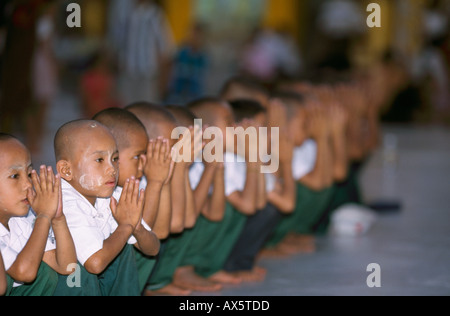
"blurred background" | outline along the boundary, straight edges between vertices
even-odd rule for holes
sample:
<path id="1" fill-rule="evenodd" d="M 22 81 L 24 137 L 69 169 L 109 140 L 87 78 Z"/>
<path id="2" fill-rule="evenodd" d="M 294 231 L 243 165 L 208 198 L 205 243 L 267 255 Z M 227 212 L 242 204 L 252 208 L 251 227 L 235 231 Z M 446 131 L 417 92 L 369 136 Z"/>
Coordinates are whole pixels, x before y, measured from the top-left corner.
<path id="1" fill-rule="evenodd" d="M 0 7 L 0 64 L 1 69 L 0 106 L 1 130 L 15 134 L 22 138 L 36 157 L 52 150 L 46 145 L 57 127 L 68 120 L 91 116 L 105 107 L 126 105 L 132 102 L 145 100 L 160 103 L 183 104 L 200 96 L 217 94 L 225 81 L 231 76 L 238 74 L 250 75 L 269 85 L 284 78 L 312 78 L 327 71 L 389 72 L 390 82 L 381 83 L 393 86 L 398 92 L 386 107 L 383 117 L 384 122 L 450 123 L 449 85 L 450 43 L 449 30 L 450 2 L 434 0 L 377 0 L 381 7 L 381 28 L 370 28 L 366 25 L 368 0 L 167 0 L 2 0 Z M 66 11 L 69 3 L 78 3 L 81 9 L 81 27 L 68 28 L 67 20 L 71 13 Z"/>

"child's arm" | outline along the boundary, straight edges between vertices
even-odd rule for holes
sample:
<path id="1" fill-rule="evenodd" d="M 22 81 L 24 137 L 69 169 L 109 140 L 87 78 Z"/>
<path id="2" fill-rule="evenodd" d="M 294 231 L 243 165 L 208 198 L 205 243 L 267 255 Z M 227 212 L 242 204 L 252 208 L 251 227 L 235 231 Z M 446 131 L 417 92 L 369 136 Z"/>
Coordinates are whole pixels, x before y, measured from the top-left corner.
<path id="1" fill-rule="evenodd" d="M 66 218 L 63 213 L 62 192 L 60 178 L 58 177 L 55 182 L 55 187 L 59 192 L 59 201 L 56 215 L 52 221 L 52 227 L 56 242 L 56 250 L 49 251 L 44 254 L 43 261 L 45 262 L 57 272 L 62 275 L 67 275 L 71 273 L 70 269 L 68 269 L 69 265 L 77 262 L 76 251 L 74 243 L 67 224 Z"/>
<path id="2" fill-rule="evenodd" d="M 143 215 L 144 220 L 153 230 L 154 234 L 160 239 L 164 239 L 168 237 L 169 233 L 169 226 L 171 215 L 171 206 L 164 203 L 164 199 L 167 199 L 167 185 L 164 184 L 171 180 L 174 163 L 171 159 L 168 140 L 159 138 L 155 141 L 151 139 L 147 151 L 144 173 L 148 182 L 145 192 L 145 201 Z M 159 219 L 158 224 L 156 219 Z"/>
<path id="3" fill-rule="evenodd" d="M 246 158 L 246 180 L 245 185 L 243 191 L 236 191 L 227 196 L 228 201 L 234 206 L 237 210 L 246 215 L 254 215 L 257 209 L 257 202 L 258 180 L 260 176 L 261 170 L 261 161 L 254 162 L 250 162 L 249 157 L 251 157 L 250 152 L 257 152 L 258 149 L 257 144 L 250 144 L 250 142 L 245 142 L 246 144 L 245 152 Z M 243 126 L 244 130 L 251 124 L 244 121 Z"/>
<path id="4" fill-rule="evenodd" d="M 213 191 L 211 196 L 207 198 L 207 201 L 202 209 L 202 213 L 204 217 L 213 222 L 218 222 L 222 221 L 225 213 L 225 208 L 226 200 L 225 196 L 224 173 L 224 163 L 219 163 L 215 168 L 213 183 Z"/>
<path id="5" fill-rule="evenodd" d="M 257 163 L 248 163 L 247 166 L 246 177 L 246 181 L 245 186 L 243 191 L 237 191 L 233 193 L 227 197 L 228 201 L 239 211 L 246 215 L 254 215 L 256 211 L 256 198 L 258 185 L 258 181 L 260 172 L 260 165 Z"/>
<path id="6" fill-rule="evenodd" d="M 5 293 L 7 289 L 7 283 L 6 274 L 5 270 L 2 256 L 0 251 L 0 296 L 3 296 Z"/>
<path id="7" fill-rule="evenodd" d="M 369 140 L 365 139 L 365 135 L 366 136 L 364 132 L 367 126 L 367 123 L 364 117 L 366 111 L 365 106 L 365 101 L 356 89 L 355 87 L 347 87 L 346 92 L 344 95 L 344 101 L 349 111 L 348 112 L 350 116 L 348 130 L 348 143 L 347 141 L 349 159 L 352 161 L 359 161 L 365 157 L 366 149 L 366 142 Z"/>
<path id="8" fill-rule="evenodd" d="M 343 107 L 338 104 L 331 104 L 330 109 L 329 115 L 329 120 L 331 128 L 331 141 L 333 157 L 333 175 L 334 181 L 339 182 L 344 181 L 347 177 L 349 163 L 347 151 L 346 135 L 347 127 L 347 121 L 348 117 Z"/>
<path id="9" fill-rule="evenodd" d="M 149 231 L 142 226 L 144 225 L 138 224 L 136 228 L 133 233 L 133 236 L 137 239 L 137 244 L 134 246 L 144 254 L 148 256 L 155 256 L 159 253 L 160 249 L 160 242 L 157 236 L 153 232 Z"/>
<path id="10" fill-rule="evenodd" d="M 190 128 L 189 126 L 191 151 L 190 161 L 185 162 L 186 166 L 184 179 L 185 195 L 186 202 L 185 209 L 186 214 L 184 227 L 189 229 L 194 227 L 197 221 L 200 210 L 197 210 L 194 192 L 192 189 L 189 178 L 189 170 L 195 160 L 201 153 L 204 146 L 202 139 L 203 133 L 199 126 L 195 126 Z"/>
<path id="11" fill-rule="evenodd" d="M 57 210 L 59 197 L 58 196 L 59 191 L 54 189 L 55 177 L 50 167 L 41 166 L 39 177 L 34 169 L 32 172 L 32 181 L 35 191 L 31 189 L 26 193 L 31 206 L 37 215 L 35 221 L 33 231 L 27 243 L 7 272 L 15 281 L 26 283 L 30 283 L 34 281 L 37 275 L 38 270 L 43 258 L 44 253 L 48 238 L 49 231 L 51 226 L 51 222 L 55 215 Z M 61 178 L 57 174 L 56 179 Z"/>
<path id="12" fill-rule="evenodd" d="M 161 193 L 159 203 L 157 216 L 155 220 L 154 225 L 152 228 L 154 233 L 157 235 L 160 240 L 164 240 L 170 235 L 170 231 L 172 218 L 171 190 L 171 182 L 167 182 L 169 183 L 164 184 Z"/>
<path id="13" fill-rule="evenodd" d="M 114 198 L 111 198 L 111 210 L 114 217 L 118 224 L 117 228 L 103 243 L 103 248 L 94 254 L 86 261 L 84 265 L 87 271 L 92 274 L 101 274 L 118 255 L 122 251 L 128 240 L 136 228 L 142 217 L 142 213 L 144 200 L 144 195 L 142 191 L 139 195 L 139 181 L 130 181 L 128 179 L 124 186 L 118 205 Z"/>
<path id="14" fill-rule="evenodd" d="M 333 174 L 332 167 L 332 157 L 330 141 L 330 131 L 324 116 L 323 111 L 319 108 L 315 107 L 309 111 L 310 129 L 311 135 L 317 144 L 317 155 L 315 168 L 312 172 L 300 179 L 300 182 L 313 190 L 318 191 L 322 190 L 332 184 L 332 178 Z"/>
<path id="15" fill-rule="evenodd" d="M 185 227 L 185 228 L 190 229 L 194 227 L 196 223 L 199 213 L 196 209 L 195 199 L 194 195 L 194 191 L 192 189 L 189 178 L 189 168 L 186 168 L 185 173 L 185 188 L 186 206 Z"/>
<path id="16" fill-rule="evenodd" d="M 185 184 L 186 164 L 182 162 L 175 164 L 173 177 L 171 183 L 171 189 L 172 197 L 171 201 L 172 211 L 172 215 L 170 227 L 170 233 L 182 233 L 185 227 L 186 213 L 186 195 Z"/>
<path id="17" fill-rule="evenodd" d="M 208 197 L 210 188 L 216 176 L 216 163 L 204 163 L 205 168 L 200 179 L 199 183 L 194 191 L 194 195 L 196 210 L 198 212 L 202 211 L 203 216 L 204 215 L 203 210 L 207 210 L 210 208 L 204 206 L 208 203 Z"/>
<path id="18" fill-rule="evenodd" d="M 198 126 L 191 127 L 183 134 L 183 138 L 174 146 L 175 148 L 173 155 L 179 155 L 175 157 L 175 161 L 178 161 L 175 165 L 171 186 L 172 196 L 172 210 L 171 233 L 181 233 L 185 228 L 194 226 L 196 221 L 194 201 L 192 194 L 192 189 L 190 189 L 188 174 L 188 169 L 193 160 L 195 142 L 194 137 L 202 137 Z M 184 148 L 190 148 L 190 155 L 188 156 L 184 152 Z M 183 159 L 187 158 L 191 161 L 179 161 L 182 156 Z M 180 154 L 180 149 L 183 149 L 183 154 Z"/>
<path id="19" fill-rule="evenodd" d="M 281 190 L 274 190 L 268 193 L 268 201 L 276 207 L 281 212 L 288 215 L 294 211 L 296 199 L 295 181 L 293 177 L 292 166 L 293 153 L 294 149 L 294 144 L 290 136 L 285 132 L 280 138 L 280 145 L 279 149 L 280 169 L 279 175 L 281 180 Z"/>
<path id="20" fill-rule="evenodd" d="M 266 206 L 267 202 L 267 196 L 266 183 L 265 174 L 261 173 L 259 173 L 258 180 L 258 186 L 256 196 L 256 210 L 261 210 Z"/>

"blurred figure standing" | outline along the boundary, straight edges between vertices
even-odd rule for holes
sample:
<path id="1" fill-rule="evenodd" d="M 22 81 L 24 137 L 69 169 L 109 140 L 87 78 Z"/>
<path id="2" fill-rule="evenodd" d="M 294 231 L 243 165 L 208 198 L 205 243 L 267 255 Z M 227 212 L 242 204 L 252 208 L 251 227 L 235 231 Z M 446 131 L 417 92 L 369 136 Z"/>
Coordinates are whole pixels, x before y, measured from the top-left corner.
<path id="1" fill-rule="evenodd" d="M 46 117 L 50 106 L 58 92 L 58 66 L 54 51 L 55 24 L 56 4 L 51 2 L 44 7 L 37 22 L 36 33 L 36 45 L 33 60 L 32 78 L 33 80 L 33 95 L 36 106 L 36 118 L 30 125 L 31 132 L 29 136 L 30 149 L 35 153 L 39 149 L 45 127 Z"/>
<path id="2" fill-rule="evenodd" d="M 120 91 L 122 95 L 123 103 L 127 104 L 138 101 L 157 102 L 162 100 L 167 91 L 168 83 L 168 71 L 174 48 L 173 36 L 167 20 L 160 6 L 153 0 L 137 0 L 130 13 L 126 29 L 125 37 L 122 43 L 123 47 L 123 51 L 119 55 L 119 71 Z"/>
<path id="3" fill-rule="evenodd" d="M 449 28 L 449 19 L 440 7 L 441 1 L 432 1 L 424 14 L 424 34 L 425 44 L 418 56 L 414 61 L 414 71 L 413 75 L 416 82 L 425 88 L 426 105 L 431 111 L 431 120 L 438 123 L 444 119 L 450 120 L 450 77 L 449 68 L 447 64 L 444 48 L 445 42 L 450 33 Z"/>
<path id="4" fill-rule="evenodd" d="M 186 104 L 194 100 L 203 96 L 205 92 L 205 77 L 209 62 L 208 55 L 204 46 L 206 29 L 204 25 L 200 23 L 196 23 L 191 30 L 188 39 L 179 49 L 174 59 L 173 66 L 172 75 L 169 94 L 167 102 L 173 104 Z"/>
<path id="5" fill-rule="evenodd" d="M 241 71 L 246 75 L 266 83 L 270 83 L 282 77 L 295 77 L 301 69 L 301 59 L 300 52 L 296 44 L 294 39 L 290 36 L 288 32 L 282 31 L 277 32 L 269 29 L 261 29 L 257 28 L 253 33 L 244 48 L 241 58 Z"/>
<path id="6" fill-rule="evenodd" d="M 21 134 L 27 138 L 27 146 L 32 152 L 35 147 L 32 143 L 31 136 L 33 132 L 31 127 L 35 122 L 33 115 L 37 113 L 33 98 L 32 74 L 33 68 L 33 58 L 35 50 L 36 36 L 36 24 L 41 6 L 46 0 L 33 0 L 27 1 L 11 0 L 5 5 L 6 17 L 6 41 L 2 58 L 0 107 L 0 128 L 3 132 L 16 133 Z"/>

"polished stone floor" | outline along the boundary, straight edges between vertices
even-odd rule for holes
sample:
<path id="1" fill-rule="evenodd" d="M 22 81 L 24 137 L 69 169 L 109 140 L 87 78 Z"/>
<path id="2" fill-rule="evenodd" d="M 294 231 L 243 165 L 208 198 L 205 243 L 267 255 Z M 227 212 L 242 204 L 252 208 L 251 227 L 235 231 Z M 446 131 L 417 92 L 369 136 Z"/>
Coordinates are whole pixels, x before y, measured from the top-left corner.
<path id="1" fill-rule="evenodd" d="M 385 162 L 393 157 L 390 148 L 376 152 L 366 166 L 361 180 L 366 200 L 370 201 L 382 198 L 398 198 L 404 204 L 401 213 L 381 215 L 372 230 L 366 236 L 357 238 L 326 236 L 318 240 L 318 252 L 312 255 L 299 255 L 288 259 L 262 260 L 259 264 L 269 270 L 266 282 L 226 288 L 216 295 L 237 296 L 252 296 L 359 295 L 450 295 L 450 130 L 438 127 L 386 126 L 383 130 L 383 135 L 388 135 L 387 140 L 394 138 L 398 141 L 397 156 L 397 166 Z M 54 164 L 52 140 L 57 128 L 63 123 L 80 117 L 78 101 L 69 95 L 61 95 L 49 113 L 48 126 L 41 155 L 34 156 L 35 167 L 41 163 Z M 370 289 L 365 281 L 369 275 L 366 267 L 373 262 L 381 266 L 381 288 Z M 395 171 L 394 175 L 385 173 L 386 170 Z"/>

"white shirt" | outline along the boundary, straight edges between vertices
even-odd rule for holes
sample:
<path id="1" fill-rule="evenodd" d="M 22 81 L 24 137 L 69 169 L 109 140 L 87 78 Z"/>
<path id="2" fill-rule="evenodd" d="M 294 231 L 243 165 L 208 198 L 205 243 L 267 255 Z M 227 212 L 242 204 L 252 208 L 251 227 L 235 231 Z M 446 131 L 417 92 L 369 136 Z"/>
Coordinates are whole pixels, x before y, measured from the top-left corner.
<path id="1" fill-rule="evenodd" d="M 206 166 L 201 162 L 194 162 L 190 168 L 189 171 L 189 176 L 190 184 L 192 189 L 195 190 L 199 184 Z"/>
<path id="2" fill-rule="evenodd" d="M 62 179 L 63 211 L 66 217 L 67 223 L 74 242 L 77 254 L 77 258 L 80 263 L 84 265 L 87 260 L 94 254 L 102 249 L 104 240 L 110 237 L 115 229 L 115 222 L 110 207 L 110 199 L 97 199 L 95 207 L 66 181 Z"/>
<path id="3" fill-rule="evenodd" d="M 103 242 L 117 229 L 118 225 L 112 214 L 110 206 L 110 199 L 103 199 L 97 198 L 95 207 L 66 181 L 62 179 L 62 185 L 64 212 L 75 246 L 77 254 L 77 259 L 83 266 L 90 257 L 103 248 Z M 122 189 L 117 187 L 115 191 L 115 199 L 119 201 Z M 138 241 L 132 236 L 127 243 L 134 244 Z M 152 230 L 142 221 L 143 226 L 150 231 Z"/>
<path id="4" fill-rule="evenodd" d="M 18 256 L 26 245 L 33 231 L 35 216 L 31 210 L 26 217 L 13 217 L 8 221 L 9 231 L 0 223 L 0 248 L 3 258 L 6 272 L 12 266 Z M 45 252 L 56 249 L 56 243 L 51 232 L 50 232 L 45 249 Z M 23 284 L 21 283 L 14 283 L 14 288 Z"/>
<path id="5" fill-rule="evenodd" d="M 245 162 L 240 162 L 244 160 L 244 159 L 232 153 L 226 152 L 224 155 L 224 162 L 225 194 L 227 197 L 235 192 L 244 190 L 246 181 L 246 175 L 247 167 Z"/>
<path id="6" fill-rule="evenodd" d="M 311 139 L 307 139 L 303 144 L 303 145 L 294 149 L 292 165 L 292 168 L 294 180 L 298 181 L 299 180 L 314 170 L 316 164 L 317 154 L 317 143 Z"/>
<path id="7" fill-rule="evenodd" d="M 225 165 L 225 195 L 229 196 L 233 193 L 239 191 L 244 191 L 245 186 L 246 182 L 247 166 L 246 162 L 240 162 L 245 159 L 232 153 L 225 153 L 224 157 Z M 266 186 L 266 191 L 270 192 L 274 190 L 276 182 L 276 177 L 272 174 L 265 174 Z"/>

